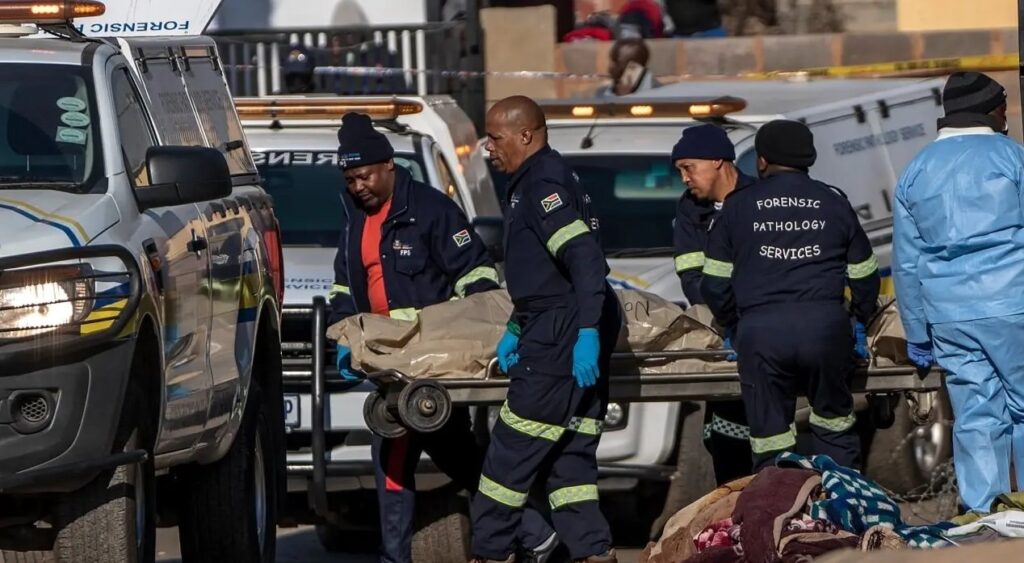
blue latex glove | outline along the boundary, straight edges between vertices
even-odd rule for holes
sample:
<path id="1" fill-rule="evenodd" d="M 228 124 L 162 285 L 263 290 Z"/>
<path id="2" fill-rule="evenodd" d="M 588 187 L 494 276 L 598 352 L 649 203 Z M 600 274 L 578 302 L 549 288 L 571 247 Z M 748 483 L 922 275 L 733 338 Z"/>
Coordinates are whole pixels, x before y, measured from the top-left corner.
<path id="1" fill-rule="evenodd" d="M 908 358 L 912 364 L 921 369 L 929 369 L 935 361 L 931 342 L 917 343 L 908 342 L 907 347 Z"/>
<path id="2" fill-rule="evenodd" d="M 854 351 L 858 358 L 868 360 L 870 357 L 868 350 L 865 326 L 861 322 L 856 322 L 854 329 L 855 340 Z"/>
<path id="3" fill-rule="evenodd" d="M 351 352 L 349 348 L 343 345 L 339 344 L 337 346 L 337 368 L 340 375 L 345 381 L 356 381 L 361 379 L 361 375 L 351 367 Z"/>
<path id="4" fill-rule="evenodd" d="M 600 348 L 598 329 L 590 328 L 579 329 L 578 338 L 573 350 L 573 375 L 579 388 L 585 388 L 593 386 L 600 374 L 598 366 L 598 359 Z"/>
<path id="5" fill-rule="evenodd" d="M 733 362 L 738 361 L 738 355 L 733 349 L 731 342 L 731 338 L 729 336 L 725 336 L 723 343 L 723 348 L 732 351 L 726 357 L 726 361 Z"/>
<path id="6" fill-rule="evenodd" d="M 507 330 L 500 339 L 496 349 L 497 357 L 500 370 L 504 373 L 508 374 L 511 367 L 518 363 L 519 357 L 517 352 L 519 340 L 519 337 Z"/>

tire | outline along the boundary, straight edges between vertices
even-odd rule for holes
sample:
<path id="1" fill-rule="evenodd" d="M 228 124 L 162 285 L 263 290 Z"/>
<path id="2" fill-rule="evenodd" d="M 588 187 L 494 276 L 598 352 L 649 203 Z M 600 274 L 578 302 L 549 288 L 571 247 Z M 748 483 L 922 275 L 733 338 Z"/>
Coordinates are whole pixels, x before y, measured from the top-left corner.
<path id="1" fill-rule="evenodd" d="M 179 508 L 179 535 L 184 563 L 199 562 L 223 563 L 227 561 L 242 561 L 256 563 L 270 563 L 275 560 L 276 540 L 276 473 L 273 462 L 274 453 L 264 448 L 274 443 L 269 422 L 281 417 L 268 416 L 268 408 L 257 382 L 253 380 L 242 424 L 230 449 L 223 459 L 209 465 L 188 468 L 180 485 L 181 501 Z"/>
<path id="2" fill-rule="evenodd" d="M 952 413 L 945 390 L 936 393 L 936 402 L 929 422 L 922 426 L 915 425 L 906 401 L 901 399 L 895 410 L 895 421 L 889 429 L 874 431 L 865 459 L 865 474 L 896 495 L 923 494 L 933 480 L 936 472 L 952 455 L 951 429 Z"/>
<path id="3" fill-rule="evenodd" d="M 671 479 L 668 493 L 661 514 L 655 521 L 650 530 L 650 539 L 659 538 L 666 523 L 675 513 L 706 494 L 716 487 L 713 461 L 704 444 L 704 414 L 707 405 L 703 402 L 682 402 L 680 415 L 681 423 L 678 442 L 676 470 Z"/>
<path id="4" fill-rule="evenodd" d="M 365 530 L 343 529 L 330 524 L 318 524 L 316 528 L 317 538 L 322 548 L 329 553 L 375 553 L 379 545 L 379 535 Z"/>
<path id="5" fill-rule="evenodd" d="M 131 563 L 151 563 L 155 558 L 155 515 L 156 497 L 155 478 L 151 454 L 144 464 L 123 466 L 102 473 L 81 489 L 64 497 L 55 508 L 57 528 L 52 561 L 82 563 L 120 561 Z M 125 396 L 122 418 L 119 427 L 116 444 L 120 444 L 118 451 L 128 451 L 142 447 L 148 451 L 153 434 L 145 395 L 131 382 Z"/>
<path id="6" fill-rule="evenodd" d="M 7 563 L 54 563 L 55 560 L 52 552 L 48 551 L 32 551 L 24 552 L 4 550 L 0 552 L 0 562 Z"/>
<path id="7" fill-rule="evenodd" d="M 472 559 L 469 542 L 471 527 L 468 511 L 468 503 L 465 498 L 456 494 L 448 486 L 434 491 L 418 494 L 416 500 L 416 529 L 412 541 L 412 560 L 417 563 L 464 563 Z"/>

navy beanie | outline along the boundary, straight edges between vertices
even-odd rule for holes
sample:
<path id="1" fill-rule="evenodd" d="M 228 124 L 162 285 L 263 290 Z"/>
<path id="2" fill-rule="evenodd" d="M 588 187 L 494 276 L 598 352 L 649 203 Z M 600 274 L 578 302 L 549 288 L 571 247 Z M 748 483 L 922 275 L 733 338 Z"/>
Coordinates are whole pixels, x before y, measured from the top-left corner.
<path id="1" fill-rule="evenodd" d="M 791 120 L 774 120 L 762 126 L 758 131 L 755 138 L 755 149 L 757 154 L 765 159 L 768 163 L 783 166 L 800 169 L 808 169 L 815 163 L 817 155 L 813 140 L 813 135 L 809 128 L 802 122 Z"/>
<path id="2" fill-rule="evenodd" d="M 716 160 L 734 161 L 736 157 L 735 152 L 735 147 L 725 131 L 721 128 L 712 124 L 704 124 L 684 129 L 682 136 L 673 148 L 671 158 L 673 163 L 681 159 Z"/>
<path id="3" fill-rule="evenodd" d="M 1005 90 L 1000 84 L 984 74 L 976 72 L 956 72 L 949 77 L 944 87 L 942 98 L 946 116 L 959 113 L 988 114 L 1007 102 L 1007 94 Z"/>
<path id="4" fill-rule="evenodd" d="M 342 117 L 342 126 L 338 133 L 339 146 L 338 150 L 340 167 L 345 170 L 385 162 L 393 158 L 394 150 L 387 138 L 381 133 L 375 130 L 370 117 L 364 114 L 349 112 Z"/>

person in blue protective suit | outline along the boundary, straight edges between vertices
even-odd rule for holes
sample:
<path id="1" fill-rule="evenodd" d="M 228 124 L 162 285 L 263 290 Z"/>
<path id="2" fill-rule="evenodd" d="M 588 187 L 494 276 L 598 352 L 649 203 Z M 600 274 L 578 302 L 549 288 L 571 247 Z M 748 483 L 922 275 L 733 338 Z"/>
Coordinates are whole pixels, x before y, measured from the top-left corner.
<path id="1" fill-rule="evenodd" d="M 971 511 L 988 512 L 995 496 L 1009 491 L 1011 451 L 1019 484 L 1024 483 L 1024 356 L 1020 353 L 1024 332 L 1024 147 L 1004 135 L 1007 129 L 1005 89 L 984 74 L 961 71 L 950 76 L 943 91 L 944 118 L 940 118 L 938 139 L 927 147 L 906 167 L 895 194 L 893 272 L 897 301 L 908 342 L 908 356 L 913 363 L 925 370 L 935 361 L 946 370 L 946 383 L 954 415 L 954 461 L 961 500 Z"/>
<path id="2" fill-rule="evenodd" d="M 483 245 L 456 204 L 440 191 L 413 180 L 410 174 L 394 164 L 393 149 L 384 135 L 375 130 L 367 115 L 346 113 L 339 134 L 339 159 L 348 187 L 342 192 L 343 208 L 348 216 L 335 261 L 335 281 L 331 293 L 331 324 L 358 313 L 373 313 L 401 319 L 415 319 L 419 308 L 498 288 L 498 275 Z M 433 433 L 410 433 L 392 440 L 373 435 L 372 449 L 380 511 L 382 539 L 382 562 L 411 562 L 411 545 L 415 513 L 415 473 L 422 451 L 430 455 L 436 466 L 468 491 L 476 492 L 484 453 L 471 430 L 469 410 L 457 407 L 444 427 Z M 521 534 L 528 558 L 543 561 L 558 544 L 553 530 L 536 511 L 531 511 Z M 337 368 L 342 379 L 357 380 L 362 376 L 351 368 L 351 351 L 340 343 L 337 347 Z"/>
<path id="3" fill-rule="evenodd" d="M 544 113 L 533 100 L 518 96 L 499 101 L 486 115 L 487 148 L 496 169 L 509 174 L 505 228 L 506 283 L 515 309 L 497 349 L 499 364 L 510 380 L 507 398 L 494 427 L 481 478 L 480 493 L 472 500 L 471 513 L 473 522 L 471 550 L 477 561 L 511 561 L 524 502 L 535 481 L 546 485 L 554 526 L 574 561 L 616 562 L 608 524 L 598 506 L 596 453 L 608 398 L 608 368 L 621 325 L 620 305 L 606 279 L 609 269 L 600 245 L 598 218 L 591 212 L 591 200 L 564 159 L 548 146 Z"/>
<path id="4" fill-rule="evenodd" d="M 700 289 L 709 229 L 721 211 L 725 198 L 734 191 L 747 188 L 756 181 L 735 168 L 735 148 L 724 129 L 712 124 L 686 127 L 672 151 L 671 160 L 680 173 L 683 182 L 688 188 L 679 199 L 674 226 L 675 265 L 685 296 L 690 305 L 705 304 Z M 743 401 L 708 401 L 705 416 L 705 445 L 712 457 L 717 483 L 723 484 L 748 474 L 751 453 Z M 725 335 L 725 348 L 731 348 L 731 339 Z"/>
<path id="5" fill-rule="evenodd" d="M 860 442 L 854 428 L 853 398 L 849 386 L 854 367 L 854 337 L 849 313 L 844 306 L 844 292 L 848 286 L 852 296 L 850 308 L 856 320 L 865 325 L 876 309 L 880 286 L 878 264 L 869 241 L 852 207 L 842 191 L 812 179 L 807 172 L 817 158 L 811 131 L 801 122 L 778 120 L 764 125 L 755 137 L 760 182 L 749 188 L 733 192 L 726 200 L 720 217 L 712 228 L 703 273 L 702 294 L 720 324 L 735 335 L 742 394 L 749 424 L 755 472 L 771 463 L 779 453 L 793 449 L 797 442 L 793 426 L 797 394 L 805 391 L 812 408 L 810 419 L 814 454 L 827 454 L 840 464 L 856 468 L 860 462 Z"/>

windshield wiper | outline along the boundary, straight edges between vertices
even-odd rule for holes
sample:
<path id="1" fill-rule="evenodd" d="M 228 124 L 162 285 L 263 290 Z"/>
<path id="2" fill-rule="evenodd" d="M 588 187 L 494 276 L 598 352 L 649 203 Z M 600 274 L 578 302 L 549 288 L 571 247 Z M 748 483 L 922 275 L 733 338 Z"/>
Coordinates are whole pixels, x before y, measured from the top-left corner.
<path id="1" fill-rule="evenodd" d="M 630 248 L 614 250 L 606 253 L 606 258 L 634 258 L 647 257 L 672 256 L 674 252 L 674 248 L 670 247 L 652 247 L 650 248 Z"/>
<path id="2" fill-rule="evenodd" d="M 11 189 L 41 187 L 54 188 L 65 188 L 78 186 L 78 183 L 68 180 L 49 178 L 37 178 L 21 176 L 2 176 L 0 179 L 0 189 Z"/>

